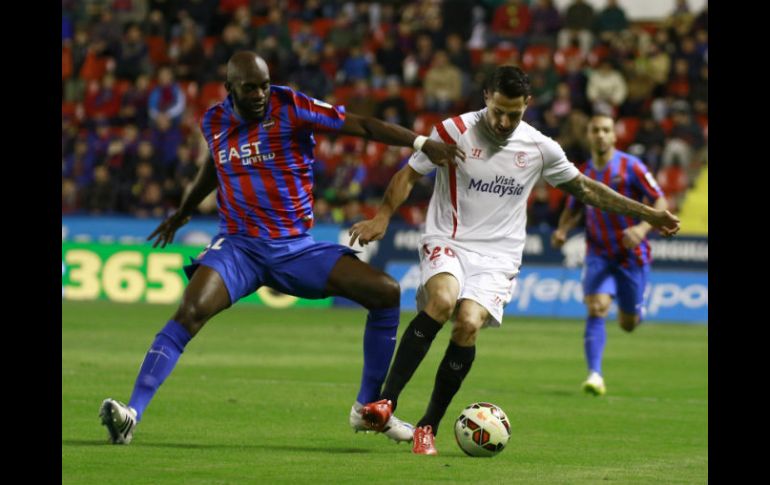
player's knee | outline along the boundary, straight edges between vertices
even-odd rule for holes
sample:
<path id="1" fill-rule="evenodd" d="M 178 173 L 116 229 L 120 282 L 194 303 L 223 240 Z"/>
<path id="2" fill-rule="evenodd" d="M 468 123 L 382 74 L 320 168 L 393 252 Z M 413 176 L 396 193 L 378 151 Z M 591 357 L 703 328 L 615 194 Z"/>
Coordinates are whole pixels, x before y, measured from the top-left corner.
<path id="1" fill-rule="evenodd" d="M 631 332 L 638 326 L 639 320 L 639 315 L 621 313 L 619 319 L 619 324 L 622 329 L 627 332 Z"/>
<path id="2" fill-rule="evenodd" d="M 599 317 L 606 318 L 608 314 L 610 305 L 609 303 L 601 300 L 596 299 L 592 299 L 587 301 L 587 305 L 588 313 L 590 317 Z"/>
<path id="3" fill-rule="evenodd" d="M 202 327 L 210 317 L 211 313 L 202 305 L 198 303 L 183 301 L 173 318 L 176 321 L 186 328 L 190 334 L 194 336 Z"/>
<path id="4" fill-rule="evenodd" d="M 452 330 L 452 335 L 451 337 L 452 341 L 461 346 L 470 346 L 474 345 L 481 325 L 476 322 L 473 322 L 458 315 Z"/>
<path id="5" fill-rule="evenodd" d="M 378 278 L 377 285 L 377 290 L 374 292 L 375 296 L 369 308 L 370 309 L 377 309 L 398 307 L 400 303 L 401 292 L 399 283 L 387 274 L 383 274 Z"/>
<path id="6" fill-rule="evenodd" d="M 446 322 L 450 317 L 454 309 L 456 302 L 456 300 L 450 292 L 446 291 L 435 291 L 429 298 L 425 310 L 432 318 L 441 323 Z"/>

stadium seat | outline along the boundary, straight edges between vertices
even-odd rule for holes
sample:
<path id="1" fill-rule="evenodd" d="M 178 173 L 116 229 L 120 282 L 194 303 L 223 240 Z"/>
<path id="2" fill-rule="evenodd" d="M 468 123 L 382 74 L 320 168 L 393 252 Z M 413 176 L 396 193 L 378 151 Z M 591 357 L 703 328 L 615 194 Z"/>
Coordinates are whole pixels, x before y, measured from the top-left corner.
<path id="1" fill-rule="evenodd" d="M 348 100 L 355 90 L 355 86 L 346 85 L 348 86 L 339 86 L 335 87 L 333 95 L 336 99 L 337 104 L 342 104 L 342 105 L 346 104 Z"/>
<path id="2" fill-rule="evenodd" d="M 444 116 L 439 114 L 431 113 L 423 113 L 416 116 L 413 125 L 413 130 L 418 133 L 422 135 L 428 136 L 432 130 L 435 125 L 443 120 Z"/>
<path id="3" fill-rule="evenodd" d="M 481 62 L 484 49 L 478 48 L 470 48 L 469 51 L 471 62 L 473 67 L 476 68 Z"/>
<path id="4" fill-rule="evenodd" d="M 170 60 L 168 56 L 168 46 L 163 36 L 147 36 L 146 41 L 148 48 L 149 57 L 152 63 L 155 67 L 168 63 Z"/>
<path id="5" fill-rule="evenodd" d="M 313 30 L 320 38 L 325 39 L 330 31 L 334 24 L 335 19 L 329 18 L 321 18 L 313 20 Z"/>
<path id="6" fill-rule="evenodd" d="M 526 48 L 523 54 L 522 59 L 522 67 L 525 71 L 533 69 L 535 65 L 538 58 L 542 56 L 547 57 L 551 56 L 551 50 L 548 46 L 540 45 L 533 45 Z"/>
<path id="7" fill-rule="evenodd" d="M 516 48 L 511 46 L 512 47 L 498 47 L 495 49 L 496 61 L 502 65 L 507 64 L 512 62 L 517 65 L 518 59 L 520 54 Z"/>
<path id="8" fill-rule="evenodd" d="M 207 36 L 202 38 L 201 44 L 204 52 L 204 55 L 208 58 L 213 55 L 216 44 L 219 42 L 219 38 L 215 36 Z"/>
<path id="9" fill-rule="evenodd" d="M 423 107 L 423 94 L 421 88 L 413 87 L 403 87 L 401 93 L 403 98 L 407 105 L 407 107 L 411 112 L 415 112 L 420 111 Z"/>
<path id="10" fill-rule="evenodd" d="M 634 140 L 640 124 L 639 118 L 635 117 L 624 117 L 617 120 L 615 124 L 615 128 L 617 139 L 617 147 L 622 150 L 625 150 Z"/>
<path id="11" fill-rule="evenodd" d="M 600 61 L 608 57 L 609 53 L 609 49 L 606 45 L 600 44 L 592 49 L 588 55 L 588 64 L 593 68 L 597 67 Z"/>
<path id="12" fill-rule="evenodd" d="M 584 62 L 583 56 L 581 50 L 577 47 L 569 46 L 555 51 L 553 60 L 555 68 L 560 75 L 564 75 L 566 72 L 566 68 L 567 62 L 571 59 L 578 59 L 582 62 Z"/>
<path id="13" fill-rule="evenodd" d="M 224 99 L 227 95 L 227 93 L 223 83 L 215 81 L 206 83 L 203 87 L 199 99 L 199 107 L 204 110 L 207 109 L 214 104 L 218 103 Z"/>

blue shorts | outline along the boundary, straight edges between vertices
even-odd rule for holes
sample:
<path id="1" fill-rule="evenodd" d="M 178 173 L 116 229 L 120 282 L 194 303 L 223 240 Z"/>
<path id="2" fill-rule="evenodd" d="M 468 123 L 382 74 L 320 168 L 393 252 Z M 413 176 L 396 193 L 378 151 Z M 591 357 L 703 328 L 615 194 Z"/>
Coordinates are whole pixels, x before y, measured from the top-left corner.
<path id="1" fill-rule="evenodd" d="M 197 258 L 193 258 L 190 265 L 183 267 L 189 280 L 200 264 L 214 269 L 223 279 L 230 296 L 231 304 L 252 293 L 262 286 L 267 286 L 285 294 L 310 299 L 318 299 L 326 297 L 324 292 L 329 275 L 339 258 L 347 254 L 354 255 L 358 252 L 346 246 L 328 242 L 316 242 L 310 234 L 266 240 L 243 235 L 220 233 L 214 237 L 209 245 Z"/>
<path id="2" fill-rule="evenodd" d="M 586 258 L 583 270 L 583 289 L 584 295 L 603 294 L 608 294 L 616 297 L 618 306 L 624 313 L 641 315 L 650 266 L 646 265 L 641 266 L 631 261 L 628 267 L 623 267 L 620 263 L 598 256 L 588 254 Z"/>

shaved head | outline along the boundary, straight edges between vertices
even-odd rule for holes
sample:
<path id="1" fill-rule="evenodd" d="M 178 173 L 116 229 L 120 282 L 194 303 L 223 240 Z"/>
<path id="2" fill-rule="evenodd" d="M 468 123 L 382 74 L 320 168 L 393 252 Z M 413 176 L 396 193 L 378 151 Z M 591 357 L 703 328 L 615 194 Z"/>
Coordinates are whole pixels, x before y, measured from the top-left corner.
<path id="1" fill-rule="evenodd" d="M 232 55 L 227 64 L 227 82 L 232 82 L 246 78 L 252 75 L 260 75 L 265 78 L 269 79 L 269 70 L 266 62 L 254 52 L 250 51 L 238 51 Z"/>
<path id="2" fill-rule="evenodd" d="M 225 86 L 228 92 L 232 97 L 235 109 L 239 116 L 248 120 L 261 120 L 265 115 L 265 111 L 270 91 L 270 78 L 269 69 L 266 62 L 253 51 L 238 51 L 228 60 Z"/>

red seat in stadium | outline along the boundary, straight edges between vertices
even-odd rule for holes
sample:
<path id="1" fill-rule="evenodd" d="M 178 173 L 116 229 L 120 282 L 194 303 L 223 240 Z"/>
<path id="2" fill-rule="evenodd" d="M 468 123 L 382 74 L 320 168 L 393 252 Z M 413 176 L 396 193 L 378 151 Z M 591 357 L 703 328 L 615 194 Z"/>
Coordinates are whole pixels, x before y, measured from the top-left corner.
<path id="1" fill-rule="evenodd" d="M 157 66 L 168 63 L 170 60 L 168 56 L 168 46 L 163 36 L 147 36 L 145 40 L 147 44 L 149 57 L 153 65 Z"/>
<path id="2" fill-rule="evenodd" d="M 216 44 L 219 42 L 219 38 L 216 36 L 207 36 L 202 38 L 201 44 L 206 57 L 212 57 Z"/>
<path id="3" fill-rule="evenodd" d="M 313 21 L 313 30 L 320 38 L 325 39 L 328 33 L 333 26 L 335 19 L 329 18 L 320 18 Z"/>
<path id="4" fill-rule="evenodd" d="M 481 63 L 482 57 L 484 50 L 485 49 L 477 48 L 471 48 L 473 49 L 469 49 L 470 57 L 472 65 L 475 68 Z"/>
<path id="5" fill-rule="evenodd" d="M 222 101 L 227 95 L 227 93 L 223 83 L 219 82 L 213 82 L 213 81 L 205 84 L 202 89 L 199 99 L 199 107 L 204 110 L 207 109 L 213 105 Z"/>
<path id="6" fill-rule="evenodd" d="M 541 45 L 533 45 L 526 48 L 523 55 L 522 60 L 522 66 L 525 71 L 531 69 L 535 66 L 536 62 L 539 57 L 544 56 L 550 57 L 551 53 L 551 49 L 547 46 Z"/>
<path id="7" fill-rule="evenodd" d="M 568 61 L 572 59 L 579 59 L 582 63 L 584 61 L 582 53 L 579 47 L 569 46 L 558 50 L 554 54 L 554 65 L 557 71 L 560 75 L 564 75 L 566 72 L 566 66 Z"/>
<path id="8" fill-rule="evenodd" d="M 517 63 L 520 54 L 515 47 L 497 47 L 495 50 L 496 59 L 499 64 L 506 64 L 512 61 L 515 63 Z"/>
<path id="9" fill-rule="evenodd" d="M 401 91 L 402 96 L 407 105 L 407 107 L 411 112 L 415 112 L 420 111 L 423 107 L 423 94 L 421 88 L 413 87 L 403 87 Z"/>
<path id="10" fill-rule="evenodd" d="M 337 104 L 342 104 L 342 105 L 346 104 L 349 97 L 354 93 L 355 87 L 353 86 L 336 86 L 333 93 Z"/>
<path id="11" fill-rule="evenodd" d="M 624 150 L 632 143 L 635 138 L 637 132 L 640 125 L 640 121 L 639 118 L 633 117 L 624 117 L 617 120 L 615 124 L 615 128 L 617 139 L 617 145 L 619 149 Z"/>
<path id="12" fill-rule="evenodd" d="M 425 136 L 429 135 L 435 125 L 443 120 L 444 116 L 439 114 L 431 113 L 424 113 L 417 116 L 416 117 L 413 124 L 413 130 L 418 133 Z"/>
<path id="13" fill-rule="evenodd" d="M 592 49 L 588 55 L 588 62 L 591 67 L 597 67 L 600 61 L 606 58 L 610 53 L 609 49 L 606 45 L 600 44 Z"/>

